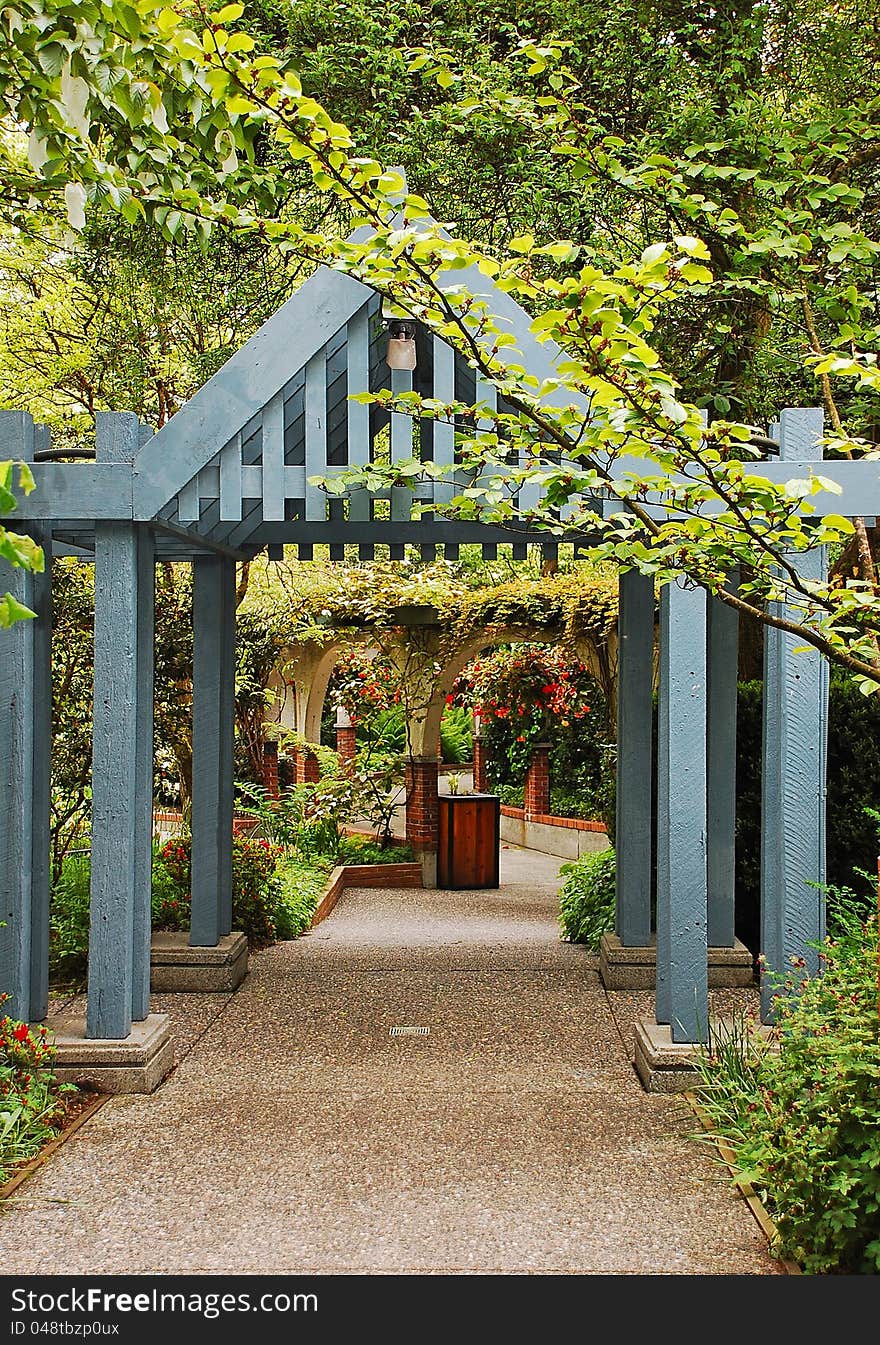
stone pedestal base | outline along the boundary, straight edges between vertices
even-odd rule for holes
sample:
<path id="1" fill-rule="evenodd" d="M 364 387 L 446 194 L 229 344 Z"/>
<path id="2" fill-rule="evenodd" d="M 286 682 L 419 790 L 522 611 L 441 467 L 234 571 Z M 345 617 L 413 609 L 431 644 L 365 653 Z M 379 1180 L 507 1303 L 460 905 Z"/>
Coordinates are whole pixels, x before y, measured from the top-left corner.
<path id="1" fill-rule="evenodd" d="M 130 1035 L 123 1039 L 86 1039 L 84 1018 L 51 1018 L 46 1025 L 56 1049 L 53 1071 L 61 1081 L 78 1084 L 103 1093 L 119 1094 L 152 1093 L 173 1065 L 173 1047 L 168 1014 L 150 1014 L 145 1020 L 133 1023 Z"/>
<path id="2" fill-rule="evenodd" d="M 696 1055 L 701 1049 L 698 1045 L 687 1043 L 673 1043 L 670 1027 L 650 1020 L 641 1020 L 636 1023 L 634 1041 L 634 1059 L 635 1067 L 644 1088 L 647 1092 L 666 1093 L 685 1092 L 695 1086 L 700 1079 L 693 1062 Z"/>
<path id="3" fill-rule="evenodd" d="M 656 948 L 654 944 L 643 947 L 624 947 L 616 934 L 603 934 L 600 943 L 600 976 L 607 990 L 631 990 L 654 989 L 656 981 Z M 754 981 L 753 958 L 748 948 L 737 939 L 732 948 L 710 947 L 708 951 L 708 984 L 710 988 L 750 987 Z"/>
<path id="4" fill-rule="evenodd" d="M 636 1023 L 634 1037 L 634 1064 L 645 1091 L 657 1093 L 685 1092 L 698 1084 L 700 1077 L 694 1063 L 697 1056 L 706 1049 L 698 1044 L 673 1042 L 670 1026 L 657 1024 L 654 1020 L 644 1019 Z M 734 1019 L 720 1017 L 710 1019 L 709 1030 L 711 1039 L 716 1043 L 726 1037 L 736 1037 L 742 1034 L 742 1025 Z M 759 1038 L 761 1050 L 777 1050 L 772 1028 L 757 1024 L 749 1030 Z"/>
<path id="5" fill-rule="evenodd" d="M 233 991 L 240 985 L 248 970 L 248 944 L 244 934 L 235 932 L 223 937 L 216 947 L 190 946 L 188 933 L 157 932 L 152 935 L 150 987 L 152 991 L 217 993 Z"/>

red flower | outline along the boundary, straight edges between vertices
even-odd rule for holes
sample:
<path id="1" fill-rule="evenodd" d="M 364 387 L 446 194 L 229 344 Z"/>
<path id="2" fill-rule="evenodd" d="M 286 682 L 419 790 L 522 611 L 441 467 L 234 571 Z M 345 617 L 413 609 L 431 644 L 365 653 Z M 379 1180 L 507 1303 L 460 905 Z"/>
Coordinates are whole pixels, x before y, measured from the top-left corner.
<path id="1" fill-rule="evenodd" d="M 451 705 L 454 701 L 455 697 L 453 693 L 446 694 L 445 700 L 447 705 Z"/>
<path id="2" fill-rule="evenodd" d="M 23 1023 L 19 1023 L 14 1029 L 13 1027 L 12 1035 L 15 1040 L 20 1043 L 27 1041 L 29 1034 L 29 1029 L 27 1024 Z"/>

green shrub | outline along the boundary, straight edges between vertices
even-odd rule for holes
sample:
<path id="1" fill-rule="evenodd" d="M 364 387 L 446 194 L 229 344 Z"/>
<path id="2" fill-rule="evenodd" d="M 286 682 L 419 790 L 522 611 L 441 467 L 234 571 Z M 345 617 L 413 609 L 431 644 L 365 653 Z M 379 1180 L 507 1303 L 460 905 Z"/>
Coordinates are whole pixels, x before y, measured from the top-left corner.
<path id="1" fill-rule="evenodd" d="M 68 854 L 63 861 L 60 875 L 53 885 L 50 906 L 50 928 L 49 951 L 50 973 L 55 983 L 68 983 L 80 981 L 86 973 L 88 956 L 90 884 L 90 858 L 84 854 Z"/>
<path id="2" fill-rule="evenodd" d="M 442 760 L 449 764 L 460 764 L 473 759 L 473 719 L 470 709 L 463 706 L 447 705 L 441 720 L 440 737 Z"/>
<path id="3" fill-rule="evenodd" d="M 875 918 L 864 924 L 853 922 L 838 938 L 826 941 L 820 954 L 825 966 L 824 975 L 802 981 L 802 960 L 796 960 L 778 999 L 779 1051 L 755 1050 L 741 1039 L 702 1060 L 699 1099 L 717 1128 L 732 1143 L 740 1175 L 750 1181 L 768 1205 L 778 1228 L 777 1254 L 799 1261 L 809 1273 L 878 1273 L 880 1269 L 880 1040 L 877 1003 L 877 925 Z"/>
<path id="4" fill-rule="evenodd" d="M 330 861 L 318 858 L 307 861 L 294 859 L 283 862 L 278 869 L 279 899 L 274 916 L 276 937 L 281 940 L 295 939 L 309 928 L 316 908 L 325 889 L 330 867 Z"/>
<path id="5" fill-rule="evenodd" d="M 560 911 L 559 918 L 564 938 L 569 942 L 586 944 L 592 950 L 598 950 L 601 935 L 613 929 L 615 914 L 615 851 L 610 848 L 603 851 L 585 854 L 575 861 L 561 865 L 560 873 L 566 877 L 560 893 Z"/>
<path id="6" fill-rule="evenodd" d="M 412 862 L 415 854 L 410 847 L 405 845 L 393 846 L 384 846 L 368 837 L 352 836 L 343 836 L 340 840 L 336 860 L 337 864 L 386 864 Z"/>
<path id="7" fill-rule="evenodd" d="M 44 1027 L 33 1028 L 8 1016 L 0 1016 L 0 1185 L 10 1178 L 15 1167 L 33 1158 L 58 1131 L 65 1113 L 64 1095 L 77 1090 L 71 1085 L 59 1084 L 51 1068 L 54 1055 Z M 0 1009 L 9 998 L 5 993 L 0 995 Z"/>

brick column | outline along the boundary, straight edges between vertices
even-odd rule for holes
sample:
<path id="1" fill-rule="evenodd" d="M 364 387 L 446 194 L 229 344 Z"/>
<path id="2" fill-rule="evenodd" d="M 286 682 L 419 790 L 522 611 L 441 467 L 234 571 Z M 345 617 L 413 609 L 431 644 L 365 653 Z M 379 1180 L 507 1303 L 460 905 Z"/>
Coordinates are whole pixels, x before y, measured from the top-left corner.
<path id="1" fill-rule="evenodd" d="M 294 757 L 296 784 L 315 783 L 320 779 L 320 768 L 317 756 L 307 748 L 297 748 Z"/>
<path id="2" fill-rule="evenodd" d="M 274 740 L 265 740 L 263 744 L 263 784 L 269 795 L 273 798 L 279 798 L 278 743 Z"/>
<path id="3" fill-rule="evenodd" d="M 438 843 L 438 763 L 434 757 L 409 760 L 406 767 L 406 842 L 418 853 L 428 852 L 436 854 Z"/>
<path id="4" fill-rule="evenodd" d="M 550 745 L 546 743 L 538 743 L 534 749 L 531 764 L 527 773 L 525 784 L 524 809 L 526 816 L 539 814 L 546 815 L 550 813 L 550 768 L 549 761 Z"/>
<path id="5" fill-rule="evenodd" d="M 337 754 L 341 773 L 345 775 L 353 775 L 356 752 L 356 729 L 347 711 L 340 707 L 337 711 L 335 729 Z"/>
<path id="6" fill-rule="evenodd" d="M 473 740 L 474 780 L 474 790 L 478 793 L 489 793 L 489 786 L 487 769 L 488 759 L 486 745 L 482 736 L 475 736 Z"/>

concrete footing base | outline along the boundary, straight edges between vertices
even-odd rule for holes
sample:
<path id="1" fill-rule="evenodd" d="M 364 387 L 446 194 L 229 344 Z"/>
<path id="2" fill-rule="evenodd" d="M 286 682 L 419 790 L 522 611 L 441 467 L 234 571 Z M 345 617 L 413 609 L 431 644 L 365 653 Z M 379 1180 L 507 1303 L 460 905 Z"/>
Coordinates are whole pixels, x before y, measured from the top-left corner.
<path id="1" fill-rule="evenodd" d="M 153 992 L 231 992 L 240 985 L 248 970 L 248 944 L 244 933 L 234 932 L 221 938 L 216 947 L 190 946 L 188 933 L 158 932 L 152 935 L 150 985 Z"/>
<path id="2" fill-rule="evenodd" d="M 437 853 L 423 851 L 416 854 L 417 860 L 421 863 L 422 871 L 422 886 L 426 889 L 437 889 Z"/>
<path id="3" fill-rule="evenodd" d="M 148 1093 L 154 1091 L 173 1065 L 173 1047 L 168 1014 L 150 1014 L 145 1020 L 133 1023 L 130 1035 L 123 1039 L 90 1039 L 85 1036 L 85 1021 L 81 1018 L 54 1017 L 47 1024 L 56 1052 L 53 1071 L 61 1081 L 78 1084 L 102 1093 L 121 1094 Z"/>
<path id="4" fill-rule="evenodd" d="M 646 1092 L 671 1093 L 688 1091 L 699 1082 L 700 1076 L 695 1064 L 696 1057 L 707 1048 L 697 1043 L 673 1042 L 670 1026 L 659 1024 L 649 1018 L 636 1022 L 634 1037 L 634 1065 Z M 740 1038 L 743 1031 L 741 1022 L 733 1018 L 718 1017 L 709 1020 L 709 1037 L 715 1044 L 726 1037 Z M 749 1035 L 762 1050 L 778 1049 L 772 1028 L 755 1024 L 749 1026 Z"/>
<path id="5" fill-rule="evenodd" d="M 663 1093 L 685 1092 L 694 1086 L 700 1078 L 693 1062 L 701 1048 L 693 1043 L 673 1043 L 670 1027 L 650 1020 L 641 1020 L 636 1023 L 634 1038 L 634 1065 L 646 1092 Z"/>
<path id="6" fill-rule="evenodd" d="M 600 976 L 607 990 L 631 990 L 654 989 L 656 981 L 656 946 L 624 947 L 616 934 L 603 934 L 600 943 Z M 737 939 L 733 947 L 710 947 L 708 951 L 708 983 L 710 988 L 731 988 L 748 986 L 754 983 L 753 954 Z"/>

